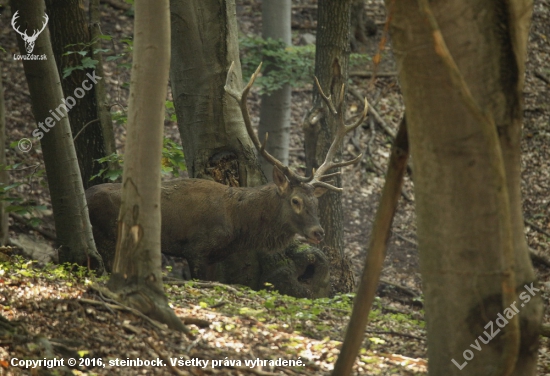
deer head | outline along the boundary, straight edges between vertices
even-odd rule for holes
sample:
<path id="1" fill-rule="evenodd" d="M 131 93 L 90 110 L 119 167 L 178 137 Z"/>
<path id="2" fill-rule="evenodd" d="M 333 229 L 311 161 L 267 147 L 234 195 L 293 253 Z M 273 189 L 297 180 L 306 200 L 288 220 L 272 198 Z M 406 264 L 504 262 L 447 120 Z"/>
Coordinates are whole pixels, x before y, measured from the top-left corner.
<path id="1" fill-rule="evenodd" d="M 46 13 L 44 16 L 45 20 L 43 24 L 42 29 L 38 30 L 34 30 L 33 34 L 31 36 L 27 35 L 27 30 L 24 32 L 20 32 L 18 27 L 16 27 L 16 19 L 19 17 L 18 14 L 19 11 L 16 11 L 12 18 L 11 24 L 14 30 L 21 36 L 25 43 L 25 47 L 28 54 L 30 54 L 33 52 L 35 45 L 35 41 L 45 28 L 48 22 L 49 18 Z"/>

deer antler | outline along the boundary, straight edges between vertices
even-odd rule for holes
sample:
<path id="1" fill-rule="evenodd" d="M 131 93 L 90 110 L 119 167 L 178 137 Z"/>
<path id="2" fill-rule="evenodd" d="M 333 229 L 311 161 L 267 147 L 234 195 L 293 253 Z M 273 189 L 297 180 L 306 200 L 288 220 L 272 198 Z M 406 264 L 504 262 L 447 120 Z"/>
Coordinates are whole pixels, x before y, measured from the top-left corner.
<path id="1" fill-rule="evenodd" d="M 16 19 L 19 18 L 18 11 L 16 11 L 13 15 L 11 24 L 13 29 L 19 34 L 22 36 L 26 36 L 26 29 L 24 33 L 23 33 L 19 31 L 19 27 L 16 27 Z"/>
<path id="2" fill-rule="evenodd" d="M 35 30 L 32 37 L 34 37 L 42 33 L 42 32 L 46 27 L 49 20 L 49 18 L 47 14 L 44 14 L 45 21 L 44 21 L 41 31 Z"/>
<path id="3" fill-rule="evenodd" d="M 16 27 L 16 19 L 19 18 L 18 11 L 16 11 L 12 17 L 12 21 L 11 24 L 14 30 L 23 37 L 29 38 L 31 39 L 40 34 L 41 34 L 47 25 L 49 18 L 47 14 L 44 14 L 45 21 L 44 22 L 41 30 L 40 31 L 36 30 L 35 29 L 32 36 L 28 36 L 26 32 L 27 32 L 27 28 L 24 32 L 20 32 L 19 27 Z"/>
<path id="4" fill-rule="evenodd" d="M 321 180 L 340 174 L 340 172 L 325 174 L 328 170 L 353 164 L 361 160 L 362 154 L 351 160 L 342 162 L 332 162 L 336 152 L 342 143 L 344 135 L 350 131 L 356 128 L 363 122 L 366 117 L 368 108 L 368 103 L 366 98 L 363 112 L 360 117 L 354 124 L 346 126 L 342 112 L 344 93 L 344 87 L 342 84 L 340 99 L 336 107 L 334 105 L 331 99 L 324 94 L 316 77 L 315 80 L 320 93 L 328 108 L 332 116 L 338 116 L 338 128 L 333 142 L 330 147 L 324 162 L 317 170 L 314 169 L 312 177 L 303 177 L 298 175 L 285 165 L 266 151 L 265 147 L 267 140 L 267 133 L 263 145 L 259 140 L 252 128 L 251 122 L 246 100 L 249 92 L 253 84 L 259 73 L 262 64 L 260 64 L 241 93 L 231 87 L 231 78 L 234 67 L 234 63 L 232 63 L 229 69 L 226 80 L 225 91 L 234 98 L 236 99 L 239 104 L 247 131 L 255 146 L 262 156 L 270 163 L 280 169 L 291 182 L 298 183 L 308 183 L 314 186 L 322 187 L 339 192 L 344 190 Z"/>
<path id="5" fill-rule="evenodd" d="M 334 162 L 332 161 L 338 149 L 342 144 L 345 134 L 357 128 L 366 118 L 368 107 L 367 99 L 365 98 L 363 111 L 360 117 L 353 125 L 345 125 L 343 106 L 344 96 L 344 85 L 342 85 L 338 102 L 335 107 L 330 95 L 327 97 L 324 93 L 316 76 L 315 81 L 320 94 L 323 100 L 326 104 L 331 115 L 337 118 L 338 127 L 336 131 L 335 137 L 328 151 L 324 161 L 314 173 L 313 179 L 309 184 L 316 186 L 320 186 L 335 191 L 342 191 L 343 189 L 332 185 L 322 181 L 324 179 L 340 174 L 340 172 L 325 174 L 331 169 L 350 165 L 358 162 L 361 158 L 362 154 L 351 160 L 340 162 Z"/>
<path id="6" fill-rule="evenodd" d="M 237 100 L 239 104 L 247 131 L 254 145 L 261 155 L 270 163 L 281 170 L 289 180 L 292 183 L 297 184 L 310 182 L 314 177 L 303 177 L 297 174 L 268 152 L 265 148 L 267 141 L 268 135 L 267 133 L 263 145 L 259 140 L 252 127 L 249 113 L 247 105 L 247 96 L 252 86 L 260 71 L 262 64 L 261 62 L 258 67 L 241 93 L 231 87 L 231 78 L 234 68 L 234 62 L 232 62 L 227 75 L 226 83 L 224 88 L 227 93 Z"/>
<path id="7" fill-rule="evenodd" d="M 46 13 L 44 16 L 45 20 L 43 24 L 42 29 L 38 30 L 34 30 L 33 34 L 31 36 L 27 35 L 27 28 L 24 33 L 20 32 L 19 27 L 16 27 L 16 21 L 19 16 L 18 13 L 20 11 L 16 11 L 12 17 L 12 21 L 11 24 L 14 30 L 19 34 L 20 34 L 25 43 L 25 47 L 28 53 L 31 54 L 34 48 L 35 42 L 38 37 L 46 27 L 49 20 L 49 18 Z"/>

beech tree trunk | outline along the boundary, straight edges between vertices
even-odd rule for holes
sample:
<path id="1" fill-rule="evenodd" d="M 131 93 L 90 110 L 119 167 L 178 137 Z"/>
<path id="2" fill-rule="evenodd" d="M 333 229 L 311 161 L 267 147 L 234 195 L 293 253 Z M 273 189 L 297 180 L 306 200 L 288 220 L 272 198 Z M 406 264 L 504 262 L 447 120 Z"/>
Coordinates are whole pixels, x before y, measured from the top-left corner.
<path id="1" fill-rule="evenodd" d="M 385 1 L 390 11 L 392 42 L 397 59 L 399 76 L 406 106 L 411 152 L 414 158 L 414 175 L 420 260 L 428 328 L 429 375 L 536 375 L 538 334 L 542 305 L 524 234 L 520 189 L 520 144 L 522 117 L 522 91 L 524 82 L 526 47 L 532 4 L 530 0 L 513 0 L 506 2 L 486 0 L 411 1 Z M 443 39 L 464 81 L 459 80 L 452 63 L 444 64 L 445 51 Z M 513 320 L 519 317 L 519 334 L 513 330 Z M 505 249 L 511 249 L 511 265 L 506 257 Z M 434 31 L 439 24 L 442 40 Z M 515 277 L 515 286 L 505 287 Z M 434 15 L 433 19 L 428 16 L 430 8 Z M 505 303 L 510 296 L 513 303 Z"/>
<path id="2" fill-rule="evenodd" d="M 260 119 L 258 131 L 259 139 L 263 142 L 266 132 L 270 136 L 266 146 L 266 150 L 286 165 L 288 165 L 289 155 L 289 143 L 291 123 L 290 124 L 291 110 L 291 88 L 289 84 L 285 84 L 282 88 L 271 93 L 262 95 L 260 111 Z M 291 0 L 262 0 L 262 37 L 265 39 L 272 38 L 270 39 L 281 40 L 288 46 L 292 45 L 291 34 Z M 263 171 L 268 180 L 272 181 L 273 166 L 263 158 L 260 161 Z M 269 67 L 269 57 L 265 57 L 264 61 L 266 68 L 264 72 L 267 73 L 268 69 L 277 69 L 277 67 Z"/>
<path id="3" fill-rule="evenodd" d="M 241 70 L 239 55 L 235 0 L 171 0 L 172 46 L 172 66 L 170 76 L 177 118 L 188 170 L 190 177 L 211 178 L 222 183 L 243 186 L 256 186 L 266 182 L 256 158 L 254 147 L 246 131 L 238 104 L 224 90 L 227 72 L 232 62 L 235 61 L 235 71 L 238 76 L 238 85 L 242 86 Z"/>
<path id="4" fill-rule="evenodd" d="M 33 133 L 38 130 L 44 135 L 40 138 L 52 204 L 59 252 L 59 261 L 86 264 L 91 256 L 101 273 L 103 264 L 94 244 L 82 182 L 68 117 L 55 118 L 50 111 L 55 111 L 63 102 L 63 95 L 52 49 L 48 28 L 46 27 L 36 40 L 33 55 L 46 55 L 47 60 L 22 60 L 31 98 L 34 117 L 39 126 Z M 23 24 L 27 30 L 41 30 L 44 20 L 44 4 L 42 0 L 12 0 L 11 4 L 12 12 L 19 11 L 19 25 Z M 22 38 L 17 35 L 21 55 L 26 53 L 25 44 Z"/>
<path id="5" fill-rule="evenodd" d="M 169 0 L 135 0 L 134 29 L 135 31 L 128 114 L 127 141 L 123 174 L 122 199 L 118 222 L 118 237 L 112 275 L 108 287 L 120 294 L 119 299 L 157 320 L 166 323 L 171 329 L 184 330 L 183 325 L 168 306 L 162 283 L 160 237 L 161 232 L 160 171 L 166 91 L 170 59 Z"/>
<path id="6" fill-rule="evenodd" d="M 82 0 L 46 0 L 47 11 L 49 16 L 49 26 L 51 33 L 53 51 L 57 65 L 59 76 L 63 77 L 63 70 L 68 67 L 81 65 L 83 57 L 92 58 L 92 52 L 89 46 L 86 50 L 81 44 L 90 43 L 90 34 L 88 23 Z M 81 98 L 76 99 L 76 105 L 72 107 L 68 114 L 73 135 L 78 135 L 74 142 L 85 189 L 93 185 L 108 182 L 108 179 L 97 178 L 90 182 L 91 177 L 99 173 L 101 169 L 106 168 L 95 160 L 107 156 L 106 143 L 104 134 L 98 114 L 98 108 L 96 98 L 96 85 L 102 83 L 101 79 L 90 85 L 93 87 Z M 97 77 L 104 77 L 95 69 L 75 70 L 66 78 L 62 78 L 61 83 L 65 97 L 70 96 L 75 97 L 75 90 L 79 89 L 87 78 L 87 74 L 96 70 Z M 78 51 L 82 49 L 89 51 L 88 56 L 77 54 L 63 55 L 68 51 Z M 111 130 L 110 136 L 114 145 L 114 137 Z M 79 134 L 84 127 L 86 128 Z"/>

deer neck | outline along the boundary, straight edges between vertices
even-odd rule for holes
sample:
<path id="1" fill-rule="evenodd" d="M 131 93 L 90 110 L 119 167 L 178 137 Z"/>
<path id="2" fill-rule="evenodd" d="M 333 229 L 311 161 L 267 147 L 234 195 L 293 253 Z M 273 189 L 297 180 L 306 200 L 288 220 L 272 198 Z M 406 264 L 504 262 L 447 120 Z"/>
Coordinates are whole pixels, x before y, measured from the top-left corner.
<path id="1" fill-rule="evenodd" d="M 236 211 L 233 216 L 235 219 L 234 224 L 236 230 L 244 234 L 249 233 L 257 233 L 256 239 L 249 239 L 268 248 L 273 247 L 277 248 L 291 241 L 294 234 L 288 223 L 282 215 L 283 201 L 278 194 L 276 185 L 271 183 L 263 186 L 251 188 L 240 188 L 232 189 L 229 194 L 233 196 L 232 199 L 236 201 Z M 248 239 L 248 236 L 243 236 Z"/>

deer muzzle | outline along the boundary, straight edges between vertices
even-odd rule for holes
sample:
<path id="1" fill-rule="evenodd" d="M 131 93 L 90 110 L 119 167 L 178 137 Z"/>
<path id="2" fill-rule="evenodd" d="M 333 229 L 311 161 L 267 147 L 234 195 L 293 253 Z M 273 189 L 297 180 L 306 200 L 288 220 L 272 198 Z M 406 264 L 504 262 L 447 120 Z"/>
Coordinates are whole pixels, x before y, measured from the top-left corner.
<path id="1" fill-rule="evenodd" d="M 307 234 L 307 240 L 315 244 L 319 244 L 324 238 L 325 233 L 322 227 L 320 226 L 314 226 L 309 229 L 309 230 Z"/>

